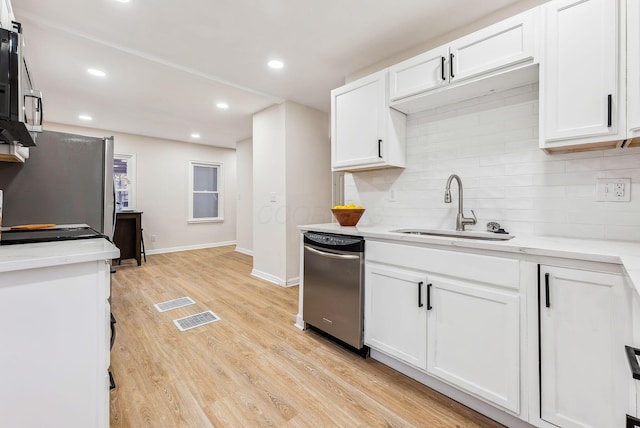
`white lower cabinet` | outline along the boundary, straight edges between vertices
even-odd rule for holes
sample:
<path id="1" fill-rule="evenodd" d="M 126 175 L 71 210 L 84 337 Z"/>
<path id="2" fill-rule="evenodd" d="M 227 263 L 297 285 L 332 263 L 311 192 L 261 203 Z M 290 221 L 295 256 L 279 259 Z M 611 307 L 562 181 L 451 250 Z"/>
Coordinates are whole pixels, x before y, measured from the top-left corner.
<path id="1" fill-rule="evenodd" d="M 365 344 L 450 384 L 516 414 L 520 412 L 520 306 L 518 262 L 510 259 L 367 241 L 367 261 L 365 267 Z M 468 268 L 463 273 L 460 268 L 461 259 Z M 468 278 L 476 269 L 475 280 Z"/>
<path id="2" fill-rule="evenodd" d="M 630 339 L 630 296 L 626 293 L 625 280 L 621 275 L 547 266 L 540 266 L 539 284 L 540 306 L 540 360 L 541 416 L 543 420 L 563 428 L 586 427 L 600 428 L 625 426 L 625 416 L 629 409 L 629 398 L 631 378 L 623 347 Z"/>
<path id="3" fill-rule="evenodd" d="M 517 414 L 519 410 L 520 379 L 519 372 L 519 296 L 517 292 L 505 291 L 461 281 L 429 276 L 431 310 L 428 314 L 427 372 L 478 395 Z"/>
<path id="4" fill-rule="evenodd" d="M 396 268 L 369 265 L 366 269 L 365 287 L 365 344 L 421 369 L 426 369 L 427 336 L 426 307 L 423 300 L 426 281 L 426 275 Z"/>

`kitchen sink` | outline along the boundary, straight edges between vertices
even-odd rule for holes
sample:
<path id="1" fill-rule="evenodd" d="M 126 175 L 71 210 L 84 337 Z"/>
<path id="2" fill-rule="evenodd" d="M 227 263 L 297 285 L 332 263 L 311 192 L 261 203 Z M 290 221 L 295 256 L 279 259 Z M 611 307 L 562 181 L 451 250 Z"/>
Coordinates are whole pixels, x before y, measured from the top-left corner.
<path id="1" fill-rule="evenodd" d="M 462 231 L 450 230 L 428 229 L 397 229 L 390 232 L 412 235 L 426 236 L 447 237 L 459 238 L 477 240 L 481 240 L 502 241 L 514 238 L 514 235 L 498 233 L 478 231 Z"/>

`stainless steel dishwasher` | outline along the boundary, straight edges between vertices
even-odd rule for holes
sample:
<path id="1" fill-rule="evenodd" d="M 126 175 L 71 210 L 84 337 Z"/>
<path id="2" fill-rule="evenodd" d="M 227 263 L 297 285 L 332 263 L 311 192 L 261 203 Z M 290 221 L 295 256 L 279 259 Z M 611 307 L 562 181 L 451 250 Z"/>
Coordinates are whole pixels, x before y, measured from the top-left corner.
<path id="1" fill-rule="evenodd" d="M 336 338 L 366 355 L 367 348 L 363 346 L 364 269 L 364 238 L 313 232 L 305 232 L 304 237 L 303 316 L 305 323 Z"/>

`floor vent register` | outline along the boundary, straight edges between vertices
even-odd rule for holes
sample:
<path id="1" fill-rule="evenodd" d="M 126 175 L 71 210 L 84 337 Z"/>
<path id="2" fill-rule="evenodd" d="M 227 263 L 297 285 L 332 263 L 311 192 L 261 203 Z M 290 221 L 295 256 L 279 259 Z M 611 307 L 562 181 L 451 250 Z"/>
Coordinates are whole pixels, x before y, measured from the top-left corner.
<path id="1" fill-rule="evenodd" d="M 189 297 L 181 297 L 176 299 L 175 299 L 156 304 L 153 304 L 159 312 L 163 312 L 193 304 L 196 302 Z"/>
<path id="2" fill-rule="evenodd" d="M 221 320 L 216 314 L 211 311 L 206 311 L 197 314 L 174 320 L 174 323 L 180 331 L 184 331 L 217 321 Z"/>

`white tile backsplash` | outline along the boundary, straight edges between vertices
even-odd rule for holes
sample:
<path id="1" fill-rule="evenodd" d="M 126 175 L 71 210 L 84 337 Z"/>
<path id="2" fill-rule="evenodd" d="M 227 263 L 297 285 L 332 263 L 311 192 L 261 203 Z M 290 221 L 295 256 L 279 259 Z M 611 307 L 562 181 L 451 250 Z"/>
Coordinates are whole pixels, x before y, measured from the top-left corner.
<path id="1" fill-rule="evenodd" d="M 452 185 L 453 204 L 444 204 L 444 191 L 447 177 L 454 172 L 461 177 L 464 185 L 464 209 L 467 217 L 473 208 L 478 218 L 478 225 L 468 229 L 484 230 L 488 221 L 497 221 L 510 233 L 640 241 L 640 186 L 640 154 L 640 148 L 610 150 L 549 155 L 538 148 L 538 85 L 529 85 L 407 116 L 407 169 L 392 169 L 345 174 L 345 202 L 362 204 L 367 210 L 360 223 L 435 228 L 454 228 L 457 209 L 457 185 Z M 595 179 L 627 177 L 632 179 L 631 203 L 595 202 Z M 396 201 L 389 201 L 392 188 Z"/>

